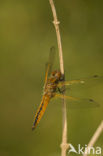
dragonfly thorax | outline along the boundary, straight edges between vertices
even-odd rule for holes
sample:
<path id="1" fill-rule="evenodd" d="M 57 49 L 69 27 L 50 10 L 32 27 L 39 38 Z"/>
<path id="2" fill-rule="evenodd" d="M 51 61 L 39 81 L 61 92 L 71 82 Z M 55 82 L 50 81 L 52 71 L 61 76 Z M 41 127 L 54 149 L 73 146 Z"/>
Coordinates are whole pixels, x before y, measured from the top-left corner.
<path id="1" fill-rule="evenodd" d="M 47 82 L 44 88 L 44 95 L 48 95 L 50 98 L 53 97 L 54 93 L 56 92 L 57 86 L 59 82 L 60 80 L 61 82 L 61 79 L 62 75 L 60 71 L 53 71 L 51 74 L 51 75 L 47 81 Z"/>

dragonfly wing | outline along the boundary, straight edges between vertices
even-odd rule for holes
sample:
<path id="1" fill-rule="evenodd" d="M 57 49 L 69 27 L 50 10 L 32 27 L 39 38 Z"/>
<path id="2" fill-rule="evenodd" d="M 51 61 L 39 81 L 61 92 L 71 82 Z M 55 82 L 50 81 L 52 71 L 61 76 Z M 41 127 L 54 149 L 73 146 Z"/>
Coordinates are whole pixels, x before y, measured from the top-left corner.
<path id="1" fill-rule="evenodd" d="M 61 87 L 65 85 L 65 86 L 69 86 L 73 84 L 80 84 L 81 83 L 82 84 L 86 82 L 83 80 L 72 80 L 70 81 L 66 81 L 60 82 L 58 83 L 58 87 Z"/>
<path id="2" fill-rule="evenodd" d="M 103 80 L 103 76 L 96 75 L 86 78 L 74 80 L 61 82 L 58 83 L 58 87 L 62 87 L 64 85 L 69 86 L 75 84 L 85 84 L 90 83 L 91 85 L 93 81 L 94 82 L 95 81 L 96 83 L 96 79 L 98 81 L 99 80 Z"/>
<path id="3" fill-rule="evenodd" d="M 45 83 L 47 81 L 48 77 L 49 76 L 50 76 L 52 70 L 53 62 L 54 64 L 55 52 L 55 47 L 53 45 L 50 49 L 49 58 L 47 64 L 46 62 L 46 66 L 45 79 Z"/>
<path id="4" fill-rule="evenodd" d="M 92 108 L 99 107 L 99 104 L 92 99 L 88 99 L 84 98 L 83 99 L 70 96 L 68 96 L 60 94 L 56 94 L 55 97 L 63 99 L 63 98 L 67 99 L 67 107 L 76 109 L 77 108 Z"/>
<path id="5" fill-rule="evenodd" d="M 35 129 L 39 123 L 43 115 L 50 100 L 51 99 L 47 96 L 43 96 L 43 98 L 40 105 L 34 118 L 34 120 L 33 124 L 32 129 Z"/>

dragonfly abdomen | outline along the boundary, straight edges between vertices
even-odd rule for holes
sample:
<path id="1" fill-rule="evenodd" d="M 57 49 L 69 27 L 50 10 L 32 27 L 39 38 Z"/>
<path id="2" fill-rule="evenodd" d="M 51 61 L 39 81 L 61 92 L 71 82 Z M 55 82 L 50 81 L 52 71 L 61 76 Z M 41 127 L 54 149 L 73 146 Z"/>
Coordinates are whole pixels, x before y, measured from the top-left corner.
<path id="1" fill-rule="evenodd" d="M 40 121 L 43 115 L 50 100 L 50 98 L 47 94 L 45 97 L 44 95 L 40 105 L 34 118 L 34 120 L 33 124 L 32 129 L 35 129 L 38 124 Z"/>

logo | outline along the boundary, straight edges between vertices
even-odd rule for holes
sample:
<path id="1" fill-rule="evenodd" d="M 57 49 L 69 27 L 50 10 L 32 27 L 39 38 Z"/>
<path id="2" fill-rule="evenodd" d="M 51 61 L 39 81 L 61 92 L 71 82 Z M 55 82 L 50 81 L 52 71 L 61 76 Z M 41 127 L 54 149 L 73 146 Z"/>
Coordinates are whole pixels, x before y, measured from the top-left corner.
<path id="1" fill-rule="evenodd" d="M 72 152 L 76 154 L 92 154 L 101 155 L 102 153 L 102 148 L 100 146 L 94 147 L 88 147 L 86 144 L 83 148 L 79 143 L 76 150 L 75 147 L 71 144 L 69 144 L 69 148 L 68 153 L 69 154 Z"/>

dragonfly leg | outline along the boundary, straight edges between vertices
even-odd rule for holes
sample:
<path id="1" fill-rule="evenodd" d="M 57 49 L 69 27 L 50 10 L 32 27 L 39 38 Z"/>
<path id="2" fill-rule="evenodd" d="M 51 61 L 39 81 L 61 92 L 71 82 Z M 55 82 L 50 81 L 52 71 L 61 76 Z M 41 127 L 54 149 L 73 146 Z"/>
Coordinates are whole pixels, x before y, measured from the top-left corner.
<path id="1" fill-rule="evenodd" d="M 60 94 L 63 94 L 65 92 L 65 88 L 58 88 L 60 87 L 57 88 Z"/>

